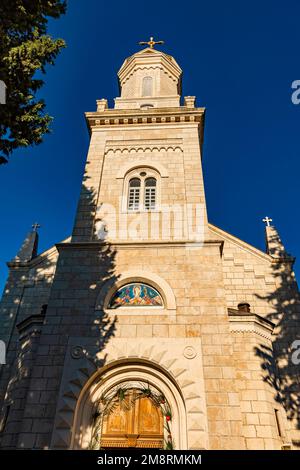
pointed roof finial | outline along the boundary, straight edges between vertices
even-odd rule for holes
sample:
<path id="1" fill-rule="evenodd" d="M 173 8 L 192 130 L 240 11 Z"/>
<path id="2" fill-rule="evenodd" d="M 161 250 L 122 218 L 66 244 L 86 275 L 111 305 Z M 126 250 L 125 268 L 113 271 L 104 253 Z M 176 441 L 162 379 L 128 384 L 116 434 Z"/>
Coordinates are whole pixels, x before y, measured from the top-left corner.
<path id="1" fill-rule="evenodd" d="M 148 45 L 152 50 L 156 44 L 164 44 L 164 41 L 154 41 L 154 38 L 152 37 L 149 38 L 151 39 L 147 42 L 145 41 L 141 41 L 137 44 L 142 45 Z"/>
<path id="2" fill-rule="evenodd" d="M 25 263 L 30 261 L 37 256 L 38 244 L 38 234 L 37 229 L 41 227 L 38 223 L 34 223 L 32 226 L 32 230 L 28 233 L 17 255 L 14 259 L 14 261 L 21 262 Z"/>

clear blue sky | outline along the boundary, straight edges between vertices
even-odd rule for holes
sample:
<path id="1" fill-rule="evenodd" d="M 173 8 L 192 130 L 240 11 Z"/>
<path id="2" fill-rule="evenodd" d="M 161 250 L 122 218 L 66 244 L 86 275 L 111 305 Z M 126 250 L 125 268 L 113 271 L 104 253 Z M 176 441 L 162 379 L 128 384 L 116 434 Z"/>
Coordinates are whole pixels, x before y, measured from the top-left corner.
<path id="1" fill-rule="evenodd" d="M 300 27 L 300 0 L 284 2 L 273 0 L 232 1 L 145 1 L 139 0 L 103 2 L 99 0 L 69 0 L 68 12 L 62 19 L 51 21 L 49 31 L 53 36 L 65 38 L 69 47 L 63 50 L 54 67 L 48 68 L 42 95 L 46 99 L 48 112 L 54 117 L 53 131 L 40 146 L 19 151 L 13 155 L 9 164 L 0 168 L 1 225 L 0 240 L 0 288 L 2 288 L 7 274 L 5 262 L 14 256 L 33 222 L 38 221 L 42 226 L 40 233 L 40 251 L 67 237 L 71 233 L 89 140 L 84 118 L 84 111 L 95 111 L 95 100 L 106 97 L 113 106 L 112 99 L 118 95 L 116 72 L 126 57 L 139 50 L 138 41 L 148 39 L 150 35 L 166 41 L 163 50 L 175 57 L 183 70 L 183 95 L 197 95 L 197 105 L 207 107 L 203 163 L 209 216 L 211 222 L 264 250 L 264 228 L 261 220 L 266 214 L 273 218 L 289 251 L 300 259 L 299 233 L 300 165 L 300 105 L 296 106 L 291 103 L 291 83 L 300 78 Z"/>

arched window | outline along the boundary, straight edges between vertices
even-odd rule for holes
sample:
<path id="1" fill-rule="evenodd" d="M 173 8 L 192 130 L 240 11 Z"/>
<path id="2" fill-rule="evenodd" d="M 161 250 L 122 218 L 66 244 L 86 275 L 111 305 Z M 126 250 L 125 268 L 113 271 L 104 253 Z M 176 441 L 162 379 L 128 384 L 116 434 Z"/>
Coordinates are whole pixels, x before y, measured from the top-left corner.
<path id="1" fill-rule="evenodd" d="M 142 96 L 152 96 L 153 92 L 153 80 L 151 76 L 147 76 L 143 78 L 142 85 Z"/>
<path id="2" fill-rule="evenodd" d="M 148 177 L 145 181 L 144 196 L 144 206 L 146 210 L 151 210 L 155 209 L 156 205 L 156 179 L 152 177 Z"/>
<path id="3" fill-rule="evenodd" d="M 251 308 L 249 303 L 245 302 L 243 302 L 238 304 L 238 310 L 244 312 L 251 312 Z"/>
<path id="4" fill-rule="evenodd" d="M 141 109 L 146 110 L 154 107 L 154 105 L 149 103 L 144 103 L 146 104 L 142 104 L 140 107 Z"/>
<path id="5" fill-rule="evenodd" d="M 142 283 L 131 283 L 121 287 L 121 288 L 116 291 L 109 303 L 109 308 L 117 308 L 123 306 L 129 307 L 144 306 L 163 306 L 163 302 L 161 296 L 156 289 L 146 284 Z"/>
<path id="6" fill-rule="evenodd" d="M 128 204 L 128 210 L 134 211 L 139 210 L 140 202 L 140 194 L 141 180 L 138 178 L 131 178 L 129 182 Z"/>

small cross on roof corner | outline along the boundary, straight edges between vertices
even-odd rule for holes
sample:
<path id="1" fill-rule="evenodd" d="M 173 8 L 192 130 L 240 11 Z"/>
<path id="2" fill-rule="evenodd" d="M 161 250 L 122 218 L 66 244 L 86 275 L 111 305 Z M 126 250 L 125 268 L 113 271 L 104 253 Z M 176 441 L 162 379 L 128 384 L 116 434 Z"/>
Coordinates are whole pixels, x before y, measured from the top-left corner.
<path id="1" fill-rule="evenodd" d="M 152 50 L 156 44 L 164 44 L 164 41 L 154 41 L 154 38 L 152 37 L 149 38 L 151 39 L 147 42 L 145 41 L 141 41 L 137 44 L 142 45 L 148 45 Z"/>
<path id="2" fill-rule="evenodd" d="M 36 221 L 32 226 L 33 232 L 37 232 L 37 230 L 41 227 L 40 224 L 39 225 Z"/>
<path id="3" fill-rule="evenodd" d="M 271 224 L 272 221 L 273 223 L 273 219 L 270 218 L 266 216 L 263 220 L 262 218 L 262 221 L 265 222 L 266 226 L 270 226 Z"/>

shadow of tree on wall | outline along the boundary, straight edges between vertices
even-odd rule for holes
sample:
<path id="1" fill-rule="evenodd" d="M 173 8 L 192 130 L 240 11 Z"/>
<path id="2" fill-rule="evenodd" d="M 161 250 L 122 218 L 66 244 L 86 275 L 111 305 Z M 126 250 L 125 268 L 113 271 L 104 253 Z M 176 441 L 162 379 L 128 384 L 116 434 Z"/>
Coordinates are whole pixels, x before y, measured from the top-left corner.
<path id="1" fill-rule="evenodd" d="M 261 364 L 264 380 L 273 388 L 275 400 L 283 406 L 286 412 L 288 420 L 293 422 L 293 429 L 300 429 L 300 392 L 299 365 L 293 363 L 293 345 L 294 341 L 300 338 L 300 298 L 297 284 L 293 270 L 294 258 L 286 253 L 281 243 L 276 231 L 269 238 L 269 253 L 273 258 L 272 269 L 273 275 L 276 281 L 276 289 L 265 296 L 257 295 L 257 298 L 267 301 L 273 312 L 264 317 L 275 324 L 274 332 L 273 349 L 262 344 L 254 350 L 256 355 L 261 358 Z M 292 443 L 296 446 L 300 446 L 300 442 L 295 441 Z"/>
<path id="2" fill-rule="evenodd" d="M 91 163 L 87 162 L 77 210 L 77 216 L 71 242 L 76 243 L 84 242 L 90 244 L 90 249 L 86 253 L 91 253 L 91 258 L 87 260 L 86 254 L 79 264 L 87 267 L 82 271 L 81 275 L 85 288 L 94 293 L 90 296 L 89 306 L 93 307 L 94 313 L 93 317 L 89 319 L 89 325 L 92 336 L 96 335 L 98 339 L 97 345 L 99 346 L 100 350 L 104 348 L 109 340 L 114 334 L 116 326 L 117 318 L 111 318 L 101 309 L 95 308 L 98 298 L 98 294 L 104 284 L 110 286 L 117 282 L 119 277 L 115 273 L 115 259 L 117 251 L 107 239 L 108 234 L 106 224 L 99 214 L 97 210 L 101 203 L 98 202 L 98 195 L 95 190 L 89 187 L 89 183 L 88 168 Z M 87 276 L 85 272 L 90 264 L 96 271 L 95 280 L 89 285 L 91 277 L 90 272 Z M 104 306 L 104 299 L 100 299 L 101 306 Z M 81 289 L 83 285 L 80 283 L 79 288 Z M 87 279 L 87 284 L 84 280 Z"/>
<path id="3" fill-rule="evenodd" d="M 39 314 L 26 309 L 16 309 L 14 322 L 11 326 L 13 339 L 10 343 L 7 353 L 6 379 L 2 383 L 4 401 L 1 403 L 3 423 L 0 432 L 0 448 L 49 448 L 51 439 L 68 344 L 70 337 L 79 337 L 92 339 L 99 353 L 115 334 L 117 317 L 110 318 L 102 309 L 96 311 L 95 306 L 100 288 L 107 282 L 111 285 L 118 280 L 115 274 L 115 261 L 116 251 L 107 240 L 99 239 L 94 221 L 96 212 L 97 196 L 94 190 L 88 187 L 85 176 L 78 207 L 78 212 L 72 239 L 57 245 L 59 253 L 53 280 L 49 278 L 50 294 L 47 300 L 48 307 L 42 318 L 38 318 Z M 36 296 L 37 280 L 32 270 L 33 260 L 22 267 L 22 274 L 16 275 L 14 282 L 23 283 L 30 279 L 33 287 L 32 297 Z M 21 298 L 15 299 L 13 291 L 5 293 L 9 304 L 19 303 Z M 50 260 L 45 259 L 40 270 L 40 277 L 50 266 Z M 36 328 L 36 321 L 40 322 L 40 328 Z M 41 429 L 34 435 L 34 429 Z M 28 432 L 32 436 L 28 440 Z"/>
<path id="4" fill-rule="evenodd" d="M 31 377 L 33 364 L 39 337 L 39 331 L 44 320 L 50 292 L 56 260 L 55 251 L 49 254 L 33 255 L 32 260 L 25 262 L 19 259 L 15 258 L 8 262 L 9 274 L 3 293 L 0 305 L 0 338 L 6 343 L 6 364 L 0 366 L 0 448 L 7 448 L 16 447 L 18 433 L 21 427 L 21 422 L 25 405 L 26 397 Z"/>

